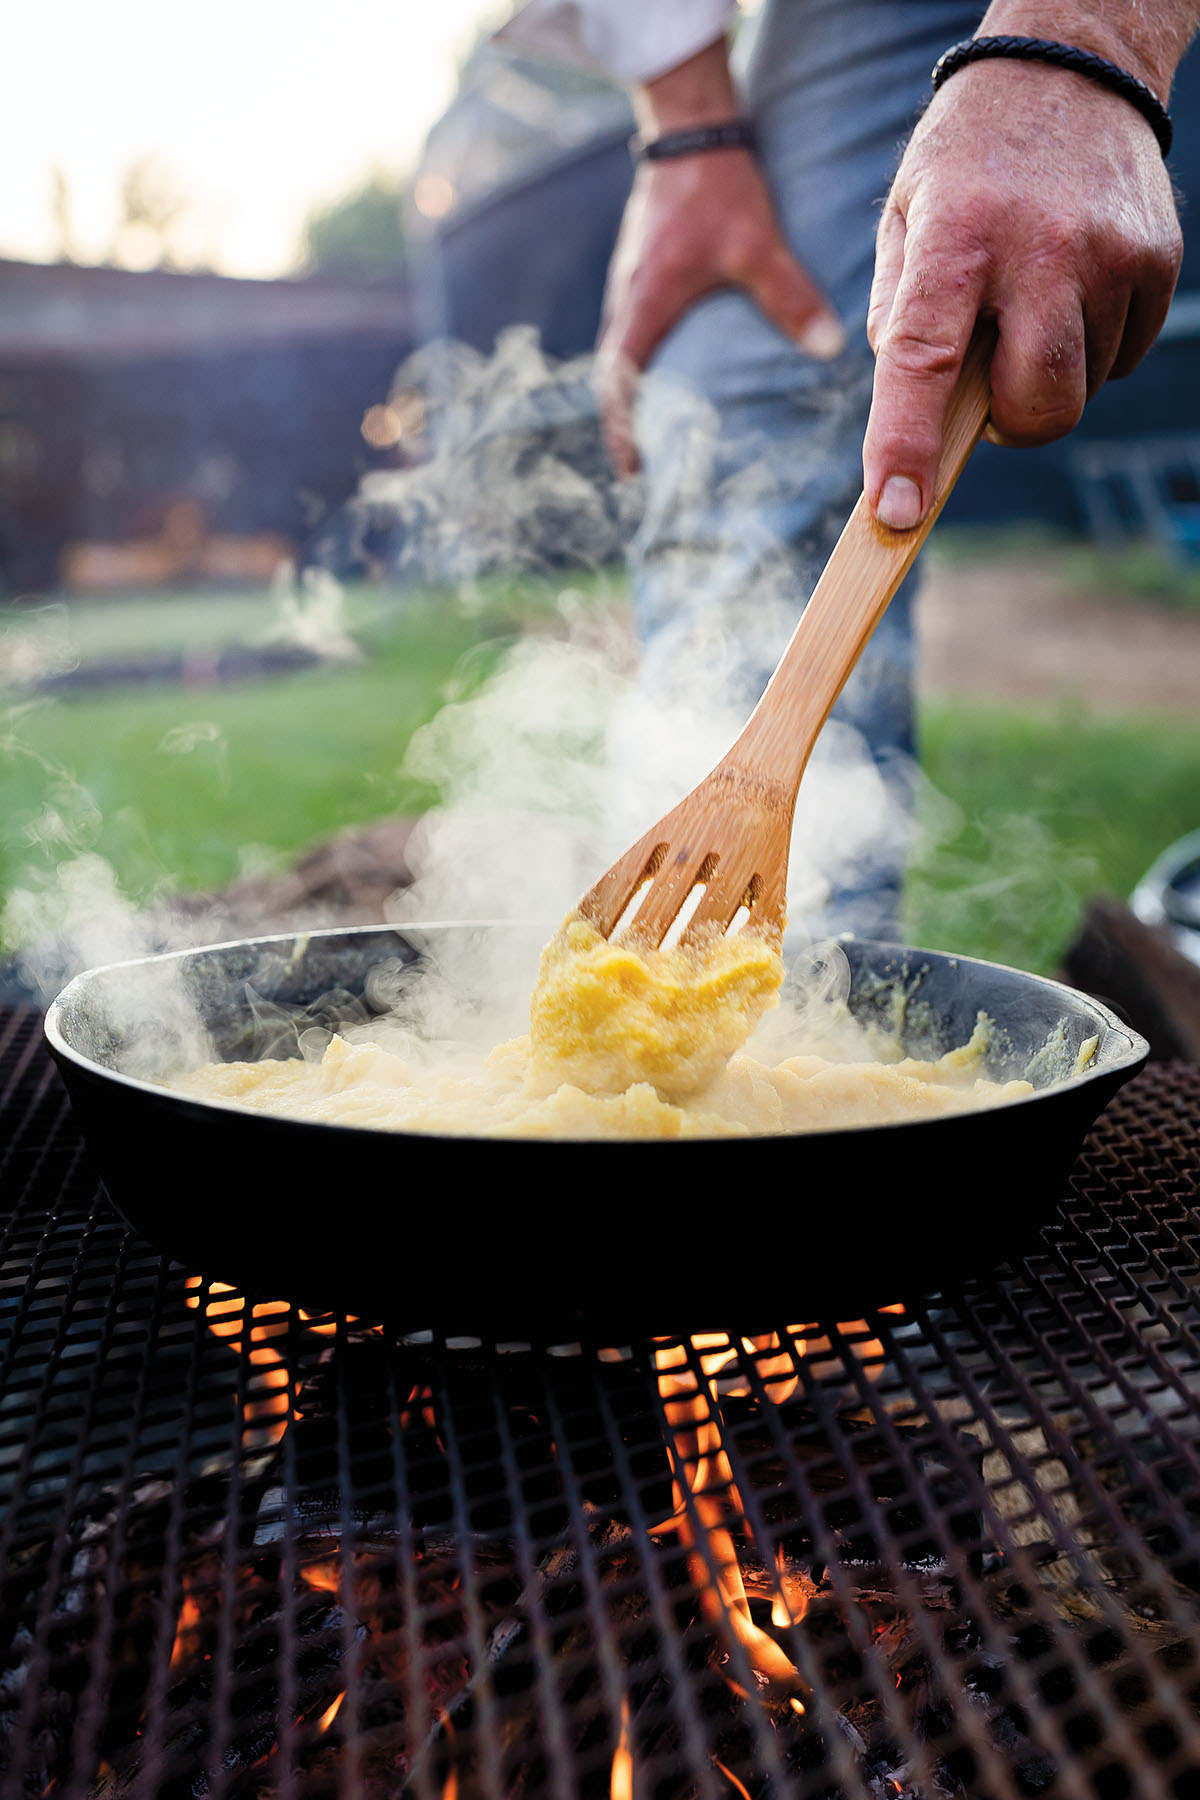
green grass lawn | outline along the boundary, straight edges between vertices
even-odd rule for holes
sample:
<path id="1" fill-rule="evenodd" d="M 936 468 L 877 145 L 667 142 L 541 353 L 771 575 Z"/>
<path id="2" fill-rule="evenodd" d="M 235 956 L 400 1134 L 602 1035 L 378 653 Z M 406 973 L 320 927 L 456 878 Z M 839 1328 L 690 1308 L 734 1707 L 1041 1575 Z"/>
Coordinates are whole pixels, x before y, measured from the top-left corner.
<path id="1" fill-rule="evenodd" d="M 250 859 L 287 858 L 338 828 L 398 810 L 417 811 L 433 797 L 399 773 L 411 734 L 452 691 L 482 674 L 504 639 L 454 608 L 423 599 L 395 613 L 384 626 L 365 634 L 366 657 L 359 663 L 326 665 L 236 686 L 205 688 L 140 684 L 0 702 L 0 892 L 84 848 L 111 861 L 127 894 L 142 903 L 167 883 L 192 890 L 225 884 Z"/>
<path id="2" fill-rule="evenodd" d="M 352 614 L 365 659 L 223 688 L 129 686 L 36 698 L 0 694 L 0 893 L 47 879 L 57 864 L 84 850 L 111 862 L 127 895 L 143 903 L 172 884 L 190 890 L 219 887 L 248 866 L 285 862 L 337 829 L 395 812 L 417 812 L 434 797 L 401 771 L 409 737 L 449 695 L 469 690 L 516 631 L 546 613 L 551 591 L 493 585 L 470 614 L 444 600 L 363 593 L 353 597 Z M 1098 890 L 1124 895 L 1167 843 L 1200 824 L 1200 725 L 1179 719 L 939 702 L 923 710 L 923 757 L 930 788 L 923 796 L 905 929 L 909 941 L 1040 970 L 1052 969 L 1078 923 L 1084 899 Z M 172 625 L 157 617 L 158 642 L 191 643 L 187 610 L 209 631 L 219 614 L 187 601 Z M 143 643 L 129 602 L 118 613 L 123 641 Z M 249 629 L 249 620 L 217 604 L 228 625 Z M 593 583 L 591 594 L 607 603 L 613 592 Z"/>
<path id="3" fill-rule="evenodd" d="M 937 834 L 920 845 L 909 885 L 906 927 L 907 940 L 1048 973 L 1075 932 L 1086 897 L 1101 891 L 1125 898 L 1153 860 L 1175 839 L 1200 826 L 1200 723 L 1166 715 L 1089 713 L 1074 707 L 1040 711 L 1011 705 L 943 701 L 925 708 L 922 723 L 922 761 L 936 798 L 925 797 L 918 814 Z"/>
<path id="4" fill-rule="evenodd" d="M 127 659 L 131 664 L 175 653 L 195 653 L 297 638 L 297 616 L 315 624 L 318 614 L 360 639 L 385 644 L 406 616 L 453 612 L 478 619 L 487 628 L 545 618 L 564 583 L 527 577 L 489 577 L 479 582 L 473 605 L 462 600 L 362 582 L 341 584 L 319 576 L 280 591 L 182 591 L 123 596 L 79 597 L 0 607 L 0 687 L 32 660 L 50 669 Z M 573 585 L 607 596 L 614 582 L 586 575 Z"/>

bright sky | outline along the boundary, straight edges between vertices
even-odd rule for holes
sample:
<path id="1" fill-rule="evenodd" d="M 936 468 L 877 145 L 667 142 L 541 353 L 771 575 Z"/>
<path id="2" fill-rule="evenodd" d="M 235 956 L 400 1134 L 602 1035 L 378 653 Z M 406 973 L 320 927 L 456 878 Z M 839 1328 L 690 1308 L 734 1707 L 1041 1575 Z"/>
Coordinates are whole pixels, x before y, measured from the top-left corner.
<path id="1" fill-rule="evenodd" d="M 55 165 L 66 174 L 80 260 L 99 259 L 107 251 L 118 215 L 120 174 L 138 157 L 153 151 L 170 164 L 195 200 L 187 251 L 229 274 L 271 276 L 291 266 L 309 206 L 342 193 L 375 168 L 397 174 L 413 167 L 425 134 L 453 92 L 456 65 L 480 26 L 508 13 L 500 0 L 194 0 L 60 0 L 54 5 L 12 5 L 5 11 L 0 44 L 6 79 L 0 127 L 0 256 L 47 261 L 59 247 L 51 200 Z"/>

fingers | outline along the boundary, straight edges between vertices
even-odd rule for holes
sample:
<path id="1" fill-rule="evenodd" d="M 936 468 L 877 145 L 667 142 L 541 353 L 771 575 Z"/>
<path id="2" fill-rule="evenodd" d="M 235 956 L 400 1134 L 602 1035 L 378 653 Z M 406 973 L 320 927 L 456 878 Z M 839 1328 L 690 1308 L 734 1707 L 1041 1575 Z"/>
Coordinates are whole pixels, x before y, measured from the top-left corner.
<path id="1" fill-rule="evenodd" d="M 1116 361 L 1119 356 L 1130 313 L 1131 293 L 1128 286 L 1121 285 L 1105 289 L 1085 297 L 1082 308 L 1084 322 L 1087 392 L 1089 399 L 1113 374 Z"/>
<path id="2" fill-rule="evenodd" d="M 657 348 L 694 296 L 674 292 L 671 285 L 660 281 L 656 287 L 635 280 L 628 284 L 604 324 L 598 345 L 593 378 L 605 440 L 615 468 L 622 476 L 636 472 L 638 460 L 632 420 L 640 376 Z M 743 269 L 734 258 L 710 286 L 742 286 L 766 317 L 806 354 L 818 360 L 833 360 L 846 348 L 846 330 L 821 291 L 780 237 L 748 256 Z"/>
<path id="3" fill-rule="evenodd" d="M 932 251 L 910 228 L 904 235 L 902 262 L 885 323 L 883 309 L 897 254 L 893 227 L 884 253 L 889 258 L 873 299 L 876 309 L 876 367 L 872 404 L 864 444 L 864 491 L 880 522 L 900 531 L 913 528 L 932 504 L 946 408 L 984 299 L 986 263 L 974 244 L 949 242 Z"/>
<path id="4" fill-rule="evenodd" d="M 766 317 L 804 352 L 818 360 L 833 360 L 847 346 L 845 329 L 818 286 L 781 241 L 768 256 L 758 258 L 746 272 L 745 286 Z"/>
<path id="5" fill-rule="evenodd" d="M 655 345 L 653 341 L 647 346 L 637 331 L 613 322 L 604 331 L 597 348 L 593 371 L 593 386 L 597 400 L 603 437 L 614 468 L 620 477 L 636 474 L 639 464 L 633 425 L 634 407 L 641 373 Z"/>
<path id="6" fill-rule="evenodd" d="M 608 273 L 593 372 L 593 386 L 598 405 L 602 432 L 613 466 L 621 477 L 636 473 L 638 460 L 633 431 L 633 409 L 640 372 L 678 314 L 684 299 L 675 291 L 680 283 L 668 273 L 666 279 L 651 261 L 648 267 L 643 240 L 654 235 L 654 226 L 647 223 L 648 207 L 646 191 L 634 185 Z"/>
<path id="7" fill-rule="evenodd" d="M 1065 435 L 1079 422 L 1088 393 L 1087 351 L 1082 305 L 1079 295 L 1070 290 L 1035 301 L 1024 295 L 998 306 L 998 340 L 993 356 L 991 382 L 990 434 L 995 441 L 1014 446 L 1033 446 Z"/>
<path id="8" fill-rule="evenodd" d="M 914 526 L 931 505 L 947 401 L 978 317 L 995 317 L 998 335 L 991 371 L 991 436 L 1015 444 L 1041 444 L 1072 429 L 1087 398 L 1107 379 L 1127 373 L 1148 349 L 1166 316 L 1182 253 L 1171 181 L 1131 109 L 1087 84 L 1015 65 L 1007 70 L 967 71 L 939 93 L 914 130 L 881 219 L 867 334 L 877 357 L 874 398 L 864 446 L 866 496 L 881 520 L 899 528 Z"/>
<path id="9" fill-rule="evenodd" d="M 891 315 L 904 264 L 906 226 L 904 217 L 893 199 L 889 199 L 884 209 L 877 234 L 875 265 L 867 317 L 867 336 L 871 349 L 876 352 Z"/>
<path id="10" fill-rule="evenodd" d="M 690 271 L 652 262 L 610 281 L 610 294 L 595 357 L 593 380 L 605 442 L 618 475 L 632 476 L 639 464 L 634 433 L 634 410 L 640 377 L 656 349 L 694 300 L 704 294 L 704 285 L 688 281 Z"/>
<path id="11" fill-rule="evenodd" d="M 911 529 L 932 505 L 947 403 L 980 314 L 996 316 L 997 341 L 992 364 L 989 439 L 1007 445 L 1033 446 L 1063 436 L 1077 424 L 1087 398 L 1108 375 L 1122 346 L 1129 289 L 1103 288 L 1087 317 L 1080 289 L 1061 272 L 1038 269 L 1033 276 L 1019 263 L 999 266 L 962 241 L 956 248 L 931 247 L 927 236 L 909 229 L 897 211 L 882 220 L 868 330 L 877 356 L 873 402 L 864 445 L 864 487 L 880 521 L 896 529 Z"/>
<path id="12" fill-rule="evenodd" d="M 823 361 L 839 355 L 846 345 L 845 331 L 824 295 L 791 252 L 781 232 L 762 172 L 751 158 L 738 153 L 693 165 L 686 160 L 640 172 L 624 216 L 610 271 L 594 377 L 605 439 L 618 472 L 630 475 L 638 465 L 632 420 L 639 376 L 666 335 L 697 301 L 721 289 L 743 289 L 770 321 L 804 352 Z"/>
<path id="13" fill-rule="evenodd" d="M 1174 292 L 1175 278 L 1169 264 L 1154 271 L 1155 278 L 1136 287 L 1130 297 L 1117 352 L 1108 373 L 1108 378 L 1119 379 L 1131 373 L 1156 339 L 1166 319 Z"/>
<path id="14" fill-rule="evenodd" d="M 602 343 L 594 365 L 593 382 L 598 404 L 602 434 L 612 465 L 618 476 L 625 478 L 637 473 L 639 462 L 633 430 L 633 412 L 640 371 L 629 361 L 614 350 L 606 355 Z"/>

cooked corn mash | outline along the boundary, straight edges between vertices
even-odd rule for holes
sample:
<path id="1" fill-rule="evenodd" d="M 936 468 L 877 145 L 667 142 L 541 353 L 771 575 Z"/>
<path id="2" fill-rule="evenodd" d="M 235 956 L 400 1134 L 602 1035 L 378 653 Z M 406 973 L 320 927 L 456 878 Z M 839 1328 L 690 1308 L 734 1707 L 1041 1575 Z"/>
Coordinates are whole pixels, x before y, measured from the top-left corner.
<path id="1" fill-rule="evenodd" d="M 608 943 L 584 919 L 573 915 L 544 952 L 531 1005 L 531 1033 L 474 1056 L 468 1051 L 431 1058 L 427 1046 L 388 1035 L 386 1024 L 355 1028 L 355 1041 L 333 1035 L 319 1061 L 283 1060 L 207 1065 L 170 1083 L 185 1094 L 315 1121 L 440 1134 L 561 1138 L 676 1138 L 805 1132 L 929 1117 L 1002 1103 L 1034 1091 L 1028 1081 L 992 1082 L 980 1073 L 989 1043 L 986 1021 L 981 1019 L 969 1043 L 936 1060 L 828 1060 L 820 1055 L 796 1053 L 771 1064 L 754 1056 L 751 1037 L 767 1009 L 777 1006 L 784 967 L 775 943 L 749 932 L 715 939 L 695 951 L 644 951 Z"/>
<path id="2" fill-rule="evenodd" d="M 761 934 L 714 935 L 698 952 L 679 949 L 647 951 L 605 940 L 585 919 L 573 915 L 544 951 L 531 1005 L 530 1078 L 533 1086 L 549 1093 L 566 1081 L 589 1095 L 620 1095 L 638 1084 L 648 1084 L 663 1101 L 682 1102 L 708 1088 L 750 1036 L 765 1011 L 777 1005 L 783 977 L 782 959 L 776 944 Z"/>

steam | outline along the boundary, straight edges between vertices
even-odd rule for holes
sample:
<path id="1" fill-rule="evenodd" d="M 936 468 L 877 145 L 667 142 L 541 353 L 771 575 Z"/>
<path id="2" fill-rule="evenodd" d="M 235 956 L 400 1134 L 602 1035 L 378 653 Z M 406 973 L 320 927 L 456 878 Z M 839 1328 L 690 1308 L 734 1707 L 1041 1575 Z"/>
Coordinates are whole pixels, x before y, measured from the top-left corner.
<path id="1" fill-rule="evenodd" d="M 58 604 L 22 609 L 0 628 L 0 691 L 25 695 L 0 711 L 0 754 L 13 765 L 36 769 L 36 801 L 24 811 L 11 811 L 0 823 L 6 883 L 0 898 L 0 951 L 12 947 L 8 977 L 48 1003 L 78 971 L 238 934 L 229 905 L 216 896 L 207 904 L 177 894 L 177 883 L 131 808 L 108 816 L 108 826 L 119 825 L 126 845 L 126 882 L 139 890 L 135 899 L 99 847 L 106 821 L 95 795 L 65 766 L 40 752 L 31 728 L 39 711 L 59 703 L 50 693 L 81 669 L 81 655 L 69 607 Z M 287 644 L 333 665 L 360 661 L 363 653 L 350 628 L 345 590 L 333 573 L 316 566 L 300 572 L 283 564 L 273 580 L 265 625 L 244 641 L 244 650 Z M 163 732 L 154 753 L 164 759 L 162 781 L 171 783 L 171 763 L 193 755 L 207 761 L 218 794 L 228 793 L 233 777 L 226 735 L 214 720 L 186 716 Z M 261 843 L 233 846 L 240 879 L 251 881 L 279 868 L 279 854 Z M 181 690 L 191 705 L 194 680 L 215 673 L 219 652 L 215 645 L 180 658 Z M 171 1016 L 178 1007 L 168 991 L 157 1009 L 143 987 L 146 1018 Z M 131 663 L 135 668 L 144 651 L 136 648 Z"/>
<path id="2" fill-rule="evenodd" d="M 78 658 L 70 630 L 67 609 L 59 603 L 26 609 L 0 627 L 0 690 L 35 689 L 46 682 L 70 673 L 77 666 Z"/>
<path id="3" fill-rule="evenodd" d="M 1101 887 L 1101 871 L 1093 854 L 1059 842 L 1038 812 L 996 809 L 970 820 L 926 782 L 919 797 L 918 812 L 923 818 L 920 881 L 923 888 L 936 892 L 939 934 L 950 949 L 973 929 L 982 905 L 998 917 L 1021 917 L 1034 960 L 1050 966 L 1078 927 L 1078 892 Z"/>
<path id="4" fill-rule="evenodd" d="M 297 647 L 328 663 L 354 663 L 362 660 L 363 653 L 360 645 L 350 632 L 347 621 L 344 588 L 331 571 L 314 565 L 298 574 L 291 564 L 282 564 L 277 572 L 271 588 L 275 604 L 274 616 L 262 637 L 263 644 L 280 644 Z"/>
<path id="5" fill-rule="evenodd" d="M 77 968 L 103 964 L 124 964 L 106 984 L 100 1040 L 116 1049 L 118 1066 L 126 1073 L 149 1080 L 166 1068 L 195 1066 L 212 1055 L 208 1035 L 176 964 L 142 961 L 156 948 L 145 916 L 122 895 L 112 867 L 96 853 L 82 852 L 58 864 L 51 879 L 12 891 L 6 910 L 4 926 L 28 946 L 19 957 L 27 982 L 49 995 Z"/>
<path id="6" fill-rule="evenodd" d="M 414 880 L 391 907 L 395 920 L 521 918 L 551 928 L 613 859 L 706 774 L 738 734 L 785 645 L 840 519 L 797 548 L 782 536 L 785 487 L 768 444 L 742 445 L 731 462 L 715 409 L 675 384 L 660 381 L 647 412 L 672 463 L 672 520 L 646 518 L 640 529 L 655 546 L 647 580 L 659 618 L 640 654 L 624 621 L 598 623 L 596 610 L 572 587 L 559 594 L 555 636 L 521 641 L 479 693 L 446 706 L 410 745 L 404 771 L 438 787 L 442 803 L 421 821 L 407 851 Z M 402 370 L 396 386 L 411 414 L 414 387 L 423 392 L 422 424 L 433 452 L 422 466 L 367 478 L 360 504 L 373 510 L 372 529 L 390 533 L 400 568 L 457 579 L 460 594 L 491 568 L 551 571 L 560 557 L 575 564 L 610 562 L 628 536 L 637 496 L 613 478 L 600 444 L 585 362 L 551 365 L 528 332 L 510 332 L 489 361 L 459 346 L 432 346 Z M 879 863 L 900 864 L 911 837 L 911 800 L 920 778 L 914 766 L 881 770 L 856 725 L 842 718 L 827 727 L 801 791 L 789 881 L 790 913 L 797 936 L 825 933 L 829 895 L 862 882 Z M 851 390 L 828 401 L 813 423 L 810 477 L 826 492 L 825 460 L 861 396 Z"/>
<path id="7" fill-rule="evenodd" d="M 650 413 L 675 460 L 676 516 L 671 534 L 654 518 L 639 525 L 659 545 L 649 575 L 660 619 L 640 653 L 627 616 L 597 599 L 597 574 L 617 565 L 640 521 L 642 495 L 613 477 L 598 436 L 587 359 L 556 365 L 528 330 L 505 333 L 490 358 L 458 345 L 428 345 L 401 368 L 386 411 L 410 465 L 367 476 L 354 503 L 317 544 L 325 562 L 384 555 L 396 579 L 445 591 L 447 604 L 475 616 L 495 575 L 548 578 L 559 590 L 541 631 L 518 639 L 478 690 L 452 698 L 410 743 L 401 772 L 436 786 L 441 800 L 418 824 L 405 851 L 413 882 L 393 896 L 386 915 L 400 927 L 433 920 L 525 921 L 528 951 L 497 950 L 491 933 L 465 934 L 457 963 L 433 977 L 383 970 L 374 984 L 411 1036 L 495 1038 L 524 1028 L 537 947 L 613 859 L 706 774 L 736 736 L 784 646 L 824 556 L 820 532 L 799 547 L 784 538 L 781 474 L 767 444 L 741 444 L 733 462 L 712 409 L 680 389 L 661 386 Z M 149 910 L 133 904 L 97 847 L 102 821 L 96 800 L 65 770 L 43 762 L 43 796 L 36 814 L 4 823 L 7 850 L 19 863 L 1 924 L 28 981 L 49 997 L 77 969 L 230 934 L 223 909 L 171 911 L 166 870 Z M 834 1011 L 847 971 L 836 950 L 805 952 L 831 932 L 830 896 L 869 884 L 880 864 L 902 863 L 918 828 L 948 843 L 962 824 L 906 758 L 880 768 L 856 722 L 870 696 L 827 725 L 801 788 L 789 874 L 789 913 L 797 989 L 819 1008 Z M 280 572 L 269 639 L 302 645 L 328 661 L 361 657 L 334 566 Z M 1046 834 L 1023 815 L 992 823 L 997 904 L 1021 904 L 1046 877 Z M 0 636 L 0 675 L 11 686 L 70 668 L 73 653 L 60 611 L 48 609 L 19 636 Z M 165 777 L 183 755 L 211 755 L 224 782 L 238 779 L 217 725 L 186 715 L 159 742 Z M 810 477 L 816 483 L 842 430 L 841 408 L 861 400 L 852 392 L 830 399 L 813 422 Z M 7 714 L 5 749 L 27 757 L 19 705 Z M 149 1019 L 162 1014 L 162 995 L 130 992 Z M 331 1027 L 324 1015 L 301 1048 L 311 1055 Z M 244 846 L 244 863 L 270 860 L 260 846 Z"/>
<path id="8" fill-rule="evenodd" d="M 406 442 L 420 459 L 410 467 L 368 474 L 350 514 L 349 541 L 360 548 L 369 535 L 386 542 L 392 571 L 402 579 L 457 589 L 460 604 L 471 606 L 472 584 L 489 571 L 520 573 L 556 568 L 600 568 L 619 558 L 635 522 L 638 496 L 609 472 L 596 428 L 587 357 L 559 364 L 542 354 L 534 330 L 519 326 L 502 333 L 490 358 L 460 344 L 442 342 L 422 347 L 398 371 L 390 407 Z"/>

